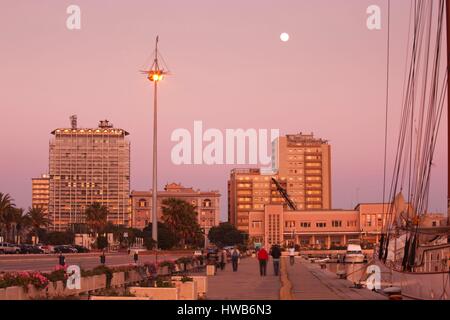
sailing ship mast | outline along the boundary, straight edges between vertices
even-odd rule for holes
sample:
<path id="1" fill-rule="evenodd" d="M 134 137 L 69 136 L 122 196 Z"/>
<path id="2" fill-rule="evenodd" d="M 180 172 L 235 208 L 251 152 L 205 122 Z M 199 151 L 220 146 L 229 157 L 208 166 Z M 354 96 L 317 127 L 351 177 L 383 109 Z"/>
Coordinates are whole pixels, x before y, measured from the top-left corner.
<path id="1" fill-rule="evenodd" d="M 447 38 L 447 75 L 450 68 L 450 0 L 446 0 L 446 16 Z M 447 83 L 447 100 L 448 98 L 447 107 L 447 129 L 450 133 L 450 80 Z M 447 225 L 450 225 L 450 170 L 448 165 L 448 190 L 447 188 L 448 194 L 448 221 Z M 450 139 L 447 138 L 448 146 L 447 151 L 450 150 Z M 450 157 L 448 157 L 448 164 L 450 164 Z"/>

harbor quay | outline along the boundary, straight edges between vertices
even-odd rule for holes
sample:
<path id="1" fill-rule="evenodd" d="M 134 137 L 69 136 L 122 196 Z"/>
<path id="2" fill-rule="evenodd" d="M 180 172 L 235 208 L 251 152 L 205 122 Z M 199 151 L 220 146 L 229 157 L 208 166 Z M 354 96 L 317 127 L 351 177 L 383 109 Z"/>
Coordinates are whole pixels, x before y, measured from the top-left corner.
<path id="1" fill-rule="evenodd" d="M 305 255 L 295 257 L 293 263 L 288 256 L 281 256 L 279 272 L 276 276 L 272 257 L 267 262 L 266 276 L 261 276 L 259 262 L 254 254 L 243 254 L 239 261 L 237 270 L 233 271 L 231 262 L 226 262 L 223 269 L 214 265 L 194 264 L 183 273 L 183 267 L 178 266 L 167 273 L 170 264 L 182 258 L 187 253 L 166 253 L 159 256 L 158 278 L 170 279 L 172 286 L 164 287 L 141 287 L 142 281 L 146 281 L 145 266 L 155 264 L 155 256 L 151 254 L 143 254 L 138 263 L 133 267 L 131 257 L 120 253 L 106 255 L 106 267 L 114 272 L 109 287 L 106 275 L 94 275 L 91 280 L 83 275 L 80 289 L 72 291 L 70 285 L 59 283 L 50 284 L 47 289 L 30 288 L 23 292 L 20 287 L 0 288 L 0 300 L 52 299 L 51 294 L 66 295 L 72 299 L 109 300 L 125 299 L 144 300 L 254 300 L 258 301 L 281 300 L 385 300 L 389 298 L 386 294 L 369 290 L 364 285 L 367 264 L 349 264 L 323 263 L 322 260 L 312 259 Z M 19 270 L 30 273 L 49 270 L 57 255 L 40 257 L 27 256 L 15 258 L 5 255 L 0 258 L 0 264 L 10 270 Z M 85 270 L 92 270 L 97 258 L 95 254 L 86 254 L 78 256 L 67 255 L 69 264 L 79 263 Z M 123 294 L 130 291 L 133 295 Z M 212 273 L 208 267 L 214 267 Z M 342 275 L 342 270 L 346 270 L 346 274 Z"/>
<path id="2" fill-rule="evenodd" d="M 237 271 L 233 272 L 231 265 L 227 265 L 223 270 L 218 270 L 216 274 L 208 277 L 208 290 L 207 299 L 216 300 L 385 300 L 389 298 L 385 295 L 362 287 L 357 287 L 353 281 L 341 277 L 318 263 L 312 263 L 307 259 L 297 256 L 293 265 L 290 265 L 287 256 L 281 259 L 281 273 L 277 277 L 274 273 L 272 259 L 267 263 L 267 276 L 260 276 L 258 260 L 252 256 L 241 260 Z M 360 264 L 354 268 L 363 268 L 366 266 Z"/>

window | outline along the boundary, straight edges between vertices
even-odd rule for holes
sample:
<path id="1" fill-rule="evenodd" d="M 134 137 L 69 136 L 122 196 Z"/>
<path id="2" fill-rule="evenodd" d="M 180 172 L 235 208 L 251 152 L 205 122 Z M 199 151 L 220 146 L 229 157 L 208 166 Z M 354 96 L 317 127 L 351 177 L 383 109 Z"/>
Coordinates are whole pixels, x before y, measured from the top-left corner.
<path id="1" fill-rule="evenodd" d="M 436 221 L 432 221 L 432 226 L 435 227 L 437 226 L 437 222 Z"/>
<path id="2" fill-rule="evenodd" d="M 347 222 L 347 227 L 356 227 L 357 223 L 357 221 L 355 220 L 350 220 L 348 221 Z"/>
<path id="3" fill-rule="evenodd" d="M 295 226 L 295 221 L 285 221 L 285 228 L 294 228 Z"/>
<path id="4" fill-rule="evenodd" d="M 311 227 L 311 223 L 309 222 L 300 222 L 300 227 L 303 228 L 309 228 Z"/>
<path id="5" fill-rule="evenodd" d="M 365 224 L 367 227 L 371 227 L 372 225 L 371 215 L 366 215 L 366 220 Z"/>
<path id="6" fill-rule="evenodd" d="M 203 202 L 203 207 L 211 207 L 211 200 L 209 199 L 205 199 Z"/>
<path id="7" fill-rule="evenodd" d="M 326 222 L 317 222 L 316 225 L 317 228 L 325 228 L 326 226 Z"/>
<path id="8" fill-rule="evenodd" d="M 252 221 L 252 228 L 262 228 L 262 221 Z"/>
<path id="9" fill-rule="evenodd" d="M 146 207 L 147 205 L 147 201 L 144 199 L 140 199 L 138 203 L 138 206 L 142 208 L 142 207 Z"/>
<path id="10" fill-rule="evenodd" d="M 332 222 L 332 226 L 335 227 L 341 227 L 342 225 L 342 221 L 338 220 L 333 220 Z"/>

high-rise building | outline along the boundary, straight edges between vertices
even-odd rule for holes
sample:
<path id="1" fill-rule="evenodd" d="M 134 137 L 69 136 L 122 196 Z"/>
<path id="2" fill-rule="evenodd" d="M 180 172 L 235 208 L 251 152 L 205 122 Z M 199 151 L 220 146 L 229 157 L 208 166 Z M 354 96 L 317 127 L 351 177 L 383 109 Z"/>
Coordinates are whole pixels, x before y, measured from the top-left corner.
<path id="1" fill-rule="evenodd" d="M 210 228 L 219 224 L 220 214 L 220 195 L 219 191 L 207 191 L 195 190 L 190 187 L 185 187 L 180 184 L 175 183 L 171 183 L 166 185 L 163 191 L 158 191 L 157 198 L 158 202 L 157 205 L 158 211 L 157 216 L 160 221 L 162 214 L 162 200 L 170 198 L 174 198 L 183 200 L 191 204 L 196 208 L 199 225 L 208 232 Z M 131 191 L 132 215 L 132 227 L 142 229 L 148 225 L 151 221 L 152 195 L 152 191 Z"/>
<path id="2" fill-rule="evenodd" d="M 265 205 L 272 204 L 286 204 L 284 199 L 279 192 L 272 178 L 276 179 L 287 192 L 291 200 L 295 203 L 297 210 L 326 210 L 331 208 L 331 155 L 330 146 L 326 140 L 314 138 L 313 134 L 300 134 L 282 136 L 274 141 L 273 153 L 272 157 L 274 172 L 266 173 L 259 169 L 235 169 L 231 171 L 230 178 L 228 182 L 228 220 L 240 230 L 245 232 L 249 232 L 249 220 L 248 216 L 250 211 L 264 211 Z"/>
<path id="3" fill-rule="evenodd" d="M 115 128 L 106 120 L 100 121 L 98 128 L 77 128 L 76 118 L 72 117 L 71 128 L 58 128 L 50 133 L 55 137 L 50 141 L 49 152 L 49 173 L 50 177 L 49 184 L 49 213 L 55 230 L 64 230 L 72 225 L 85 222 L 85 208 L 97 201 L 108 208 L 107 220 L 115 224 L 128 226 L 130 222 L 130 207 L 129 202 L 130 180 L 130 144 L 126 137 L 129 133 L 122 129 Z"/>
<path id="4" fill-rule="evenodd" d="M 49 195 L 49 175 L 44 174 L 37 178 L 32 178 L 32 208 L 38 208 L 42 209 L 46 213 L 48 213 Z"/>

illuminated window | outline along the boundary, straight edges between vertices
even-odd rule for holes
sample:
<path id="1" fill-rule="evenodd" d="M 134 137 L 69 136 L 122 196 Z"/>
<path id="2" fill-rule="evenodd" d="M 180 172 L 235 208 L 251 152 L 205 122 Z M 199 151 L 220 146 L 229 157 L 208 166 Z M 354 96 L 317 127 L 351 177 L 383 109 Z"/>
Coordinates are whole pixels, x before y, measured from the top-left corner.
<path id="1" fill-rule="evenodd" d="M 211 200 L 209 199 L 205 199 L 203 202 L 203 207 L 211 207 Z"/>

